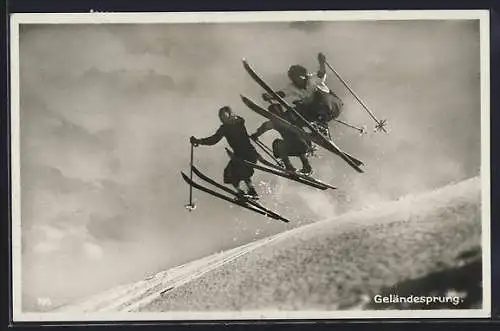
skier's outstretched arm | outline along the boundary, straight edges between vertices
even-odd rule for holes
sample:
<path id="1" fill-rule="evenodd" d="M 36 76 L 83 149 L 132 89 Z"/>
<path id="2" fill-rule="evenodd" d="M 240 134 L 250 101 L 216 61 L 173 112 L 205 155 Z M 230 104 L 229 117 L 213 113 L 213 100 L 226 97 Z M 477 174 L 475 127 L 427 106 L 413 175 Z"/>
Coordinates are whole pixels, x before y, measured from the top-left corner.
<path id="1" fill-rule="evenodd" d="M 211 136 L 204 138 L 198 139 L 194 137 L 191 137 L 191 143 L 195 144 L 196 145 L 214 145 L 218 143 L 224 136 L 222 131 L 222 127 L 221 127 Z"/>
<path id="2" fill-rule="evenodd" d="M 325 79 L 326 77 L 326 58 L 324 54 L 323 53 L 319 53 L 318 55 L 319 69 L 317 73 L 317 76 L 322 79 Z"/>
<path id="3" fill-rule="evenodd" d="M 265 121 L 256 131 L 256 132 L 249 136 L 254 140 L 256 139 L 266 132 L 272 129 L 273 129 L 273 123 L 270 121 Z"/>

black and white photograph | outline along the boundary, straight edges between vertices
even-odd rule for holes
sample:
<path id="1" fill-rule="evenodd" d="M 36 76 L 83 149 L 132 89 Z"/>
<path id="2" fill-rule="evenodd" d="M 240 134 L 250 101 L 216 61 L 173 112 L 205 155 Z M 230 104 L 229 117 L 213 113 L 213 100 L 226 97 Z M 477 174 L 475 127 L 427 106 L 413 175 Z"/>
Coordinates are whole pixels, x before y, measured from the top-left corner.
<path id="1" fill-rule="evenodd" d="M 489 20 L 488 11 L 340 11 L 160 13 L 15 14 L 11 16 L 11 117 L 13 321 L 57 321 L 288 320 L 390 318 L 437 318 L 490 317 L 490 229 Z"/>

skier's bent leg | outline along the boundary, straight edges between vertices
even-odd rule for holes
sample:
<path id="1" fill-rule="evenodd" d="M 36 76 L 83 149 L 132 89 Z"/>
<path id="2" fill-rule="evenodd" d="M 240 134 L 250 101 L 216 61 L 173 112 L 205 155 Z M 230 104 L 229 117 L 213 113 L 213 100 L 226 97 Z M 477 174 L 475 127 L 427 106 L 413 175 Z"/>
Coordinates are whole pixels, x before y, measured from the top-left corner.
<path id="1" fill-rule="evenodd" d="M 234 188 L 235 188 L 239 195 L 240 194 L 244 194 L 244 192 L 241 187 L 240 184 L 241 181 L 239 180 L 232 180 L 231 183 Z"/>
<path id="2" fill-rule="evenodd" d="M 252 177 L 254 173 L 254 168 L 250 166 L 246 165 L 242 170 L 242 177 L 247 187 L 247 194 L 250 198 L 254 199 L 258 199 L 258 194 L 252 182 Z M 258 154 L 251 153 L 246 159 L 250 162 L 255 163 L 256 163 L 258 158 Z"/>
<path id="3" fill-rule="evenodd" d="M 247 194 L 253 198 L 258 198 L 258 194 L 251 180 L 252 179 L 247 179 L 246 178 L 245 183 L 248 189 Z"/>
<path id="4" fill-rule="evenodd" d="M 256 191 L 252 184 L 251 179 L 254 173 L 253 167 L 240 163 L 234 163 L 232 176 L 233 184 L 236 188 L 239 196 L 244 197 L 257 198 L 258 196 Z M 245 155 L 241 157 L 250 162 L 255 163 L 257 159 L 257 155 L 253 156 Z M 247 193 L 240 187 L 240 181 L 244 181 L 247 187 Z"/>
<path id="5" fill-rule="evenodd" d="M 308 159 L 305 154 L 303 154 L 299 156 L 299 157 L 302 163 L 303 168 L 302 166 L 301 172 L 308 175 L 312 174 L 312 168 Z"/>
<path id="6" fill-rule="evenodd" d="M 246 193 L 245 192 L 241 187 L 240 185 L 240 181 L 238 180 L 239 181 L 234 181 L 232 184 L 236 191 L 237 192 L 236 197 L 238 199 L 244 200 L 245 198 Z"/>
<path id="7" fill-rule="evenodd" d="M 277 158 L 281 157 L 280 156 L 281 144 L 282 146 L 283 140 L 278 138 L 273 141 L 272 146 L 273 156 Z"/>
<path id="8" fill-rule="evenodd" d="M 289 158 L 288 153 L 286 146 L 285 141 L 284 141 L 280 139 L 276 139 L 273 143 L 273 152 L 276 156 L 277 157 L 281 159 L 284 164 L 286 169 L 290 171 L 294 171 L 296 170 L 291 163 Z"/>
<path id="9" fill-rule="evenodd" d="M 281 158 L 282 159 L 285 166 L 286 170 L 290 171 L 294 171 L 296 170 L 294 166 L 292 165 L 290 160 L 288 156 L 289 155 L 282 155 Z"/>
<path id="10" fill-rule="evenodd" d="M 238 170 L 237 172 L 238 165 L 235 161 L 231 160 L 226 167 L 223 174 L 225 184 L 230 184 L 235 188 L 237 192 L 240 197 L 243 197 L 244 193 L 244 191 L 240 188 L 240 184 L 241 180 L 237 175 L 238 175 Z"/>

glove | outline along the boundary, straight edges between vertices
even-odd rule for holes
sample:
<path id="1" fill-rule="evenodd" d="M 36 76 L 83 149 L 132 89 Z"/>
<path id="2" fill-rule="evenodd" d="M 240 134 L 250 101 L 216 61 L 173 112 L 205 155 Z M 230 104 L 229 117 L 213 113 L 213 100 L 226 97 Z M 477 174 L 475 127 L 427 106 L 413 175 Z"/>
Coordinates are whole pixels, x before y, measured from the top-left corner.
<path id="1" fill-rule="evenodd" d="M 318 61 L 320 64 L 324 64 L 326 61 L 326 56 L 322 53 L 320 52 L 318 55 Z"/>
<path id="2" fill-rule="evenodd" d="M 269 94 L 265 93 L 262 94 L 262 99 L 267 102 L 271 102 L 272 100 L 272 99 Z"/>
<path id="3" fill-rule="evenodd" d="M 199 145 L 199 140 L 193 136 L 191 136 L 190 139 L 190 143 L 194 145 L 195 147 Z"/>

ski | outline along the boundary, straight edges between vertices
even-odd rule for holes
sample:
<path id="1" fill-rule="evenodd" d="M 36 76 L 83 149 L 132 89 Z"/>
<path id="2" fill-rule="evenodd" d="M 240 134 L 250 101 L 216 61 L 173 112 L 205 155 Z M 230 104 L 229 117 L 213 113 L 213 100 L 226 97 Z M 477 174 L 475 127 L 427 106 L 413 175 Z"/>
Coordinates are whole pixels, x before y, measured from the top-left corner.
<path id="1" fill-rule="evenodd" d="M 325 190 L 329 188 L 336 189 L 336 188 L 325 183 L 316 180 L 311 178 L 304 178 L 298 174 L 290 174 L 286 173 L 283 169 L 275 169 L 262 166 L 239 158 L 235 156 L 233 152 L 226 148 L 226 151 L 231 158 L 248 165 L 256 169 L 263 171 L 285 178 L 298 182 L 302 184 L 310 186 L 321 190 Z"/>
<path id="2" fill-rule="evenodd" d="M 198 169 L 194 166 L 191 167 L 193 171 L 199 178 L 232 195 L 236 197 L 237 196 L 237 192 L 221 184 L 204 174 Z M 247 200 L 244 200 L 245 203 L 247 203 L 264 211 L 271 217 L 275 219 L 285 221 L 289 221 L 280 215 L 266 208 L 266 207 L 259 203 L 250 199 Z"/>
<path id="3" fill-rule="evenodd" d="M 329 184 L 317 179 L 312 177 L 313 176 L 303 174 L 299 172 L 289 175 L 292 177 L 297 177 L 303 180 L 307 181 L 324 186 L 327 188 L 333 189 L 337 189 L 336 187 L 332 186 Z M 285 169 L 270 162 L 261 157 L 258 160 L 268 167 L 275 169 L 277 171 L 286 172 L 286 170 Z M 256 166 L 260 167 L 260 166 L 256 164 Z"/>
<path id="4" fill-rule="evenodd" d="M 338 152 L 325 143 L 312 133 L 305 131 L 292 124 L 286 120 L 268 111 L 262 107 L 258 105 L 248 98 L 242 95 L 240 95 L 243 102 L 246 106 L 258 114 L 270 120 L 276 121 L 281 124 L 287 128 L 292 132 L 299 135 L 305 139 L 312 141 L 318 145 L 338 155 Z M 342 152 L 342 156 L 349 158 L 354 165 L 356 165 L 355 169 L 360 172 L 364 172 L 358 167 L 363 164 L 363 162 L 343 151 Z"/>
<path id="5" fill-rule="evenodd" d="M 258 105 L 248 98 L 242 95 L 240 95 L 243 102 L 246 106 L 258 114 L 268 119 L 276 122 L 282 125 L 288 129 L 292 132 L 299 135 L 307 140 L 313 140 L 310 133 L 308 133 L 292 124 L 288 121 L 279 116 L 272 113 L 262 107 Z"/>
<path id="6" fill-rule="evenodd" d="M 193 187 L 199 190 L 218 198 L 234 204 L 257 213 L 271 218 L 280 220 L 286 223 L 290 221 L 280 216 L 279 218 L 274 217 L 274 215 L 267 212 L 257 207 L 250 205 L 245 202 L 240 201 L 226 196 L 218 192 L 212 190 L 197 183 L 192 180 L 185 174 L 182 171 L 181 174 L 184 180 Z"/>
<path id="7" fill-rule="evenodd" d="M 244 67 L 248 74 L 268 93 L 286 109 L 293 112 L 305 125 L 311 132 L 311 140 L 318 144 L 320 146 L 339 156 L 354 169 L 360 173 L 365 172 L 359 167 L 363 163 L 343 151 L 333 143 L 334 142 L 323 135 L 299 113 L 282 98 L 265 82 L 258 75 L 244 59 L 243 61 Z"/>

